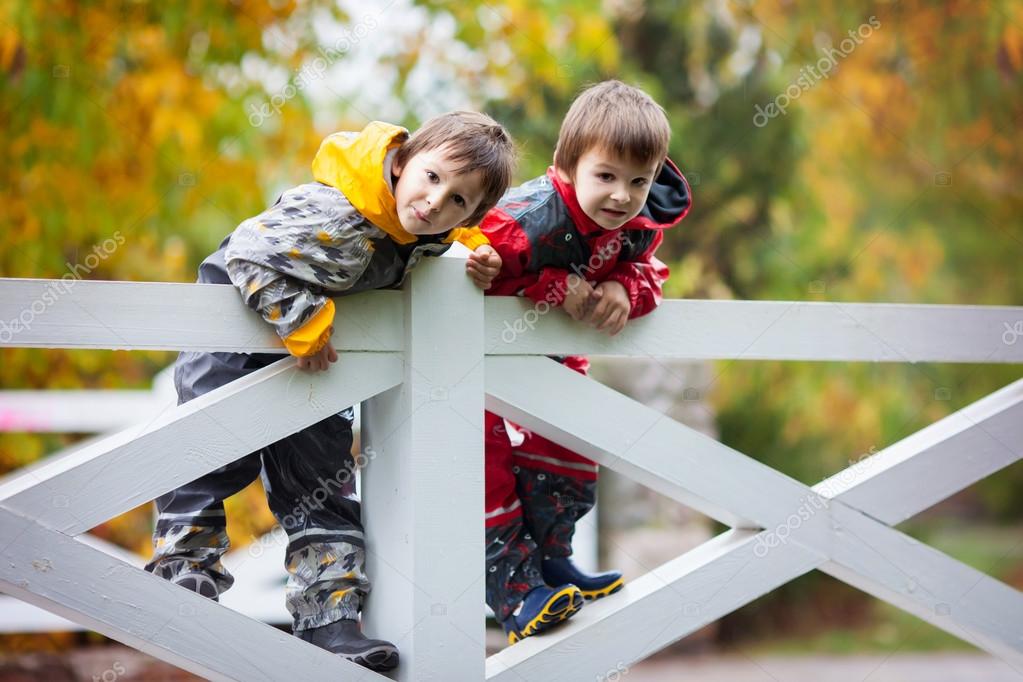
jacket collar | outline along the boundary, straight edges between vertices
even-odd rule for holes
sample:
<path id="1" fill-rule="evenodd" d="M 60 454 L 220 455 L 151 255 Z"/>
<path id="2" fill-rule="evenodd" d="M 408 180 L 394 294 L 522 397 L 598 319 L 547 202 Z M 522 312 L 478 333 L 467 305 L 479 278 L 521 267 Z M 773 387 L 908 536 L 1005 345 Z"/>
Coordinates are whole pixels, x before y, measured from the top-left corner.
<path id="1" fill-rule="evenodd" d="M 340 190 L 360 214 L 380 228 L 399 244 L 413 243 L 418 239 L 402 227 L 398 218 L 391 180 L 391 164 L 393 153 L 409 137 L 406 128 L 376 121 L 370 123 L 360 132 L 341 132 L 330 135 L 322 143 L 312 163 L 313 176 L 317 181 Z"/>

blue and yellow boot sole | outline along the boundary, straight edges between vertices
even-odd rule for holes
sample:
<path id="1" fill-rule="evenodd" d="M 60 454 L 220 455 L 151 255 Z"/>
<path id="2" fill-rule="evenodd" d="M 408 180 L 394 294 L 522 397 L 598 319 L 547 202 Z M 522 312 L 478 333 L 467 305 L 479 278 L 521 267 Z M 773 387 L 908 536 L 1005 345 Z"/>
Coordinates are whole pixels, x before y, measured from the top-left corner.
<path id="1" fill-rule="evenodd" d="M 599 589 L 591 590 L 580 590 L 581 594 L 585 601 L 593 601 L 608 596 L 617 592 L 623 588 L 624 584 L 624 578 L 619 578 L 606 586 Z"/>
<path id="2" fill-rule="evenodd" d="M 580 610 L 584 604 L 584 598 L 580 589 L 573 585 L 566 585 L 556 591 L 547 601 L 539 613 L 518 630 L 513 629 L 508 632 L 508 644 L 514 644 L 526 637 L 543 632 L 568 619 Z"/>

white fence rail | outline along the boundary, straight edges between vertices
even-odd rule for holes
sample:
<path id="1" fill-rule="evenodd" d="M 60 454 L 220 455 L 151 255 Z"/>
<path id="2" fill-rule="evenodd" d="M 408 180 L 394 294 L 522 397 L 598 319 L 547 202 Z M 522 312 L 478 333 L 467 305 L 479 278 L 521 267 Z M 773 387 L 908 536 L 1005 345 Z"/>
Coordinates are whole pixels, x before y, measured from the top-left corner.
<path id="1" fill-rule="evenodd" d="M 518 299 L 484 298 L 467 282 L 459 259 L 443 258 L 423 264 L 401 292 L 372 292 L 338 300 L 337 345 L 342 359 L 325 374 L 300 373 L 289 358 L 51 464 L 40 465 L 0 485 L 0 589 L 211 679 L 385 679 L 136 569 L 75 539 L 96 525 L 356 402 L 363 401 L 363 428 L 376 456 L 363 474 L 369 570 L 375 584 L 364 614 L 368 633 L 395 640 L 402 653 L 399 680 L 590 680 L 631 664 L 813 568 L 824 571 L 990 652 L 1023 672 L 1023 594 L 903 534 L 891 527 L 1023 456 L 1023 381 L 1019 381 L 811 488 L 541 356 L 548 354 L 583 353 L 648 357 L 839 361 L 1023 363 L 1023 346 L 1012 334 L 1023 327 L 1023 308 L 787 302 L 667 301 L 658 312 L 610 340 Z M 734 528 L 634 581 L 614 597 L 589 605 L 567 625 L 484 659 L 482 414 L 485 406 Z M 0 280 L 0 321 L 22 321 L 18 331 L 0 335 L 1 346 L 284 352 L 270 331 L 224 286 L 79 281 L 66 295 L 43 297 L 52 283 L 44 280 Z"/>

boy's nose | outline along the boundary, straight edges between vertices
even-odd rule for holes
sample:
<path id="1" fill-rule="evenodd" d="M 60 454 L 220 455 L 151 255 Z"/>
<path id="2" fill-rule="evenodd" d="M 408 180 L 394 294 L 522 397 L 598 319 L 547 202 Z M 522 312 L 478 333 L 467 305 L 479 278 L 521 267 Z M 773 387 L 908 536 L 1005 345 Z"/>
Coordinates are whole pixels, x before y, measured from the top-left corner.
<path id="1" fill-rule="evenodd" d="M 619 187 L 612 192 L 611 196 L 612 200 L 620 203 L 624 203 L 628 201 L 629 197 L 628 191 L 623 188 Z"/>

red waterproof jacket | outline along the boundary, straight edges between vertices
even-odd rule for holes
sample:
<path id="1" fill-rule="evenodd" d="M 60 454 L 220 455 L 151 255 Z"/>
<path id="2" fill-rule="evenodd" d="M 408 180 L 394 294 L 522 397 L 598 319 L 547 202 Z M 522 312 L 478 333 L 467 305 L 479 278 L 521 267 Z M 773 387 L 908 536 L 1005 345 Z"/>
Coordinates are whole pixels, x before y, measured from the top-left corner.
<path id="1" fill-rule="evenodd" d="M 691 205 L 690 188 L 682 172 L 668 159 L 652 185 L 647 201 L 641 213 L 617 230 L 606 230 L 595 223 L 581 210 L 573 186 L 562 182 L 552 166 L 545 174 L 508 191 L 484 219 L 480 228 L 503 259 L 502 271 L 485 294 L 525 296 L 536 302 L 546 301 L 550 306 L 561 306 L 568 289 L 567 277 L 573 273 L 591 282 L 618 281 L 626 288 L 631 306 L 630 319 L 651 312 L 661 301 L 663 283 L 669 274 L 668 268 L 653 255 L 663 239 L 662 230 L 675 226 L 687 213 Z"/>

